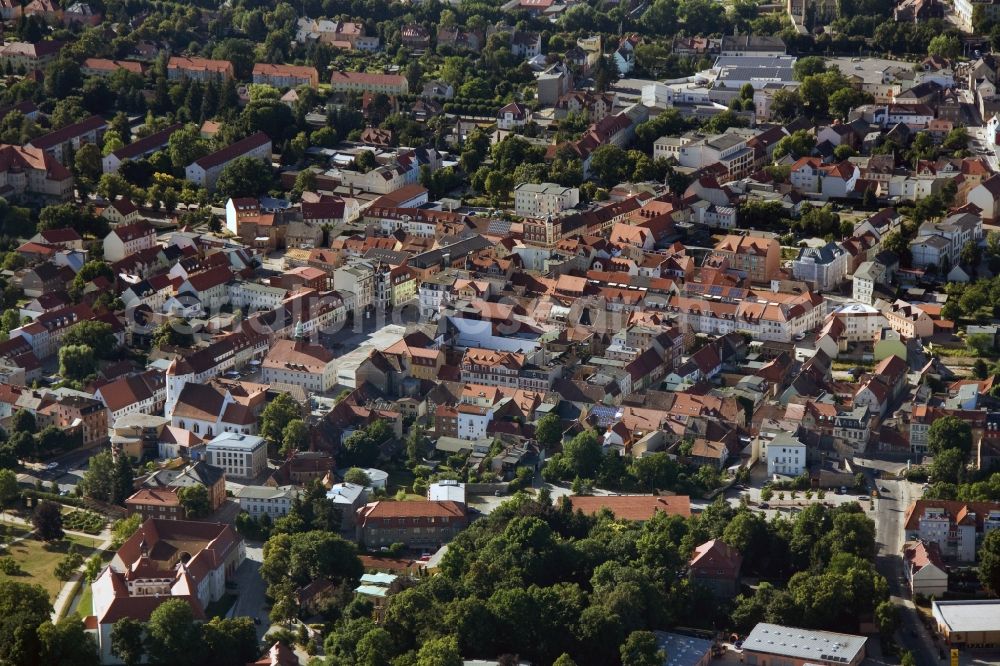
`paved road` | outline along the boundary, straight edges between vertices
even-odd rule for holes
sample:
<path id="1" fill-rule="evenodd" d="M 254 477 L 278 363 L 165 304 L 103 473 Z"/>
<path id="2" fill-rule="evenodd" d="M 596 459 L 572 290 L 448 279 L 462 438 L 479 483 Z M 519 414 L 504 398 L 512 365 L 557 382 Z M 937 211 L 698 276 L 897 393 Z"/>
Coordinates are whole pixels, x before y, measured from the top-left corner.
<path id="1" fill-rule="evenodd" d="M 907 481 L 881 480 L 877 483 L 888 490 L 877 500 L 874 514 L 879 551 L 876 562 L 877 569 L 888 581 L 892 601 L 900 607 L 901 628 L 897 635 L 897 640 L 903 648 L 912 651 L 918 666 L 941 666 L 945 661 L 940 659 L 933 639 L 920 620 L 905 580 L 901 552 L 904 541 L 904 519 L 906 510 L 915 495 L 919 494 L 917 487 Z"/>
<path id="2" fill-rule="evenodd" d="M 256 626 L 258 639 L 260 641 L 271 627 L 268 615 L 265 596 L 266 586 L 259 573 L 262 562 L 262 543 L 247 542 L 245 547 L 246 557 L 244 562 L 236 572 L 235 580 L 238 586 L 239 596 L 230 613 L 232 617 L 257 617 L 261 622 Z"/>

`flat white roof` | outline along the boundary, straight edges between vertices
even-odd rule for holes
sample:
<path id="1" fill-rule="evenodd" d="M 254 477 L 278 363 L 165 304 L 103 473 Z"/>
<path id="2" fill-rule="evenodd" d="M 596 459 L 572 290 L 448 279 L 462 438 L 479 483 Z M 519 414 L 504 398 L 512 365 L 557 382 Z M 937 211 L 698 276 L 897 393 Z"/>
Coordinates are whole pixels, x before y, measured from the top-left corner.
<path id="1" fill-rule="evenodd" d="M 697 666 L 711 651 L 713 644 L 710 640 L 673 633 L 660 631 L 654 631 L 658 647 L 664 650 L 667 656 L 664 666 Z"/>
<path id="2" fill-rule="evenodd" d="M 1000 600 L 972 600 L 970 601 L 934 601 L 934 613 L 952 632 L 973 632 L 1000 631 Z"/>
<path id="3" fill-rule="evenodd" d="M 867 638 L 860 636 L 790 627 L 767 623 L 758 623 L 743 643 L 742 649 L 797 658 L 815 662 L 838 663 L 851 663 L 864 648 Z"/>

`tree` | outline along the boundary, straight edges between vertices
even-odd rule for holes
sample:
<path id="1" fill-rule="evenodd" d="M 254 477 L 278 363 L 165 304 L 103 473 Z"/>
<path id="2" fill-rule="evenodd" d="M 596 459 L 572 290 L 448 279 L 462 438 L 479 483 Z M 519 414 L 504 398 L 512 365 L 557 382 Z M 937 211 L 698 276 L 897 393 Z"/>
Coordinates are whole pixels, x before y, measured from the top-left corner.
<path id="1" fill-rule="evenodd" d="M 20 493 L 17 480 L 16 475 L 11 469 L 0 469 L 0 504 L 7 505 L 19 496 Z"/>
<path id="2" fill-rule="evenodd" d="M 269 586 L 269 595 L 274 598 L 273 591 L 278 590 L 287 582 L 300 586 L 321 578 L 329 578 L 336 582 L 345 581 L 351 583 L 359 579 L 363 572 L 355 545 L 330 532 L 317 530 L 293 534 L 274 534 L 265 545 L 260 573 Z"/>
<path id="3" fill-rule="evenodd" d="M 8 580 L 0 580 L 0 636 L 5 637 L 0 643 L 0 663 L 11 664 L 41 664 L 41 642 L 38 634 L 40 626 L 49 620 L 52 609 L 48 595 L 42 587 Z"/>
<path id="4" fill-rule="evenodd" d="M 102 174 L 101 150 L 94 144 L 87 143 L 81 146 L 74 156 L 74 163 L 75 171 L 77 176 L 95 182 Z"/>
<path id="5" fill-rule="evenodd" d="M 979 579 L 984 587 L 996 596 L 1000 596 L 1000 530 L 991 530 L 984 539 L 979 550 Z"/>
<path id="6" fill-rule="evenodd" d="M 113 359 L 118 351 L 118 341 L 110 324 L 104 321 L 88 320 L 74 325 L 67 330 L 62 341 L 62 345 L 85 345 L 91 348 L 95 356 L 100 359 Z M 106 263 L 100 262 L 102 266 L 107 267 Z M 86 266 L 96 262 L 88 262 Z"/>
<path id="7" fill-rule="evenodd" d="M 167 346 L 176 347 L 191 347 L 194 343 L 194 339 L 192 334 L 188 331 L 182 328 L 187 325 L 182 320 L 172 319 L 162 323 L 154 330 L 151 341 L 152 346 L 159 349 Z"/>
<path id="8" fill-rule="evenodd" d="M 562 436 L 563 430 L 560 417 L 554 412 L 549 412 L 536 422 L 535 439 L 547 449 L 550 450 L 562 441 Z"/>
<path id="9" fill-rule="evenodd" d="M 284 456 L 288 456 L 297 450 L 304 450 L 308 449 L 310 436 L 310 430 L 307 424 L 302 419 L 296 418 L 288 422 L 282 432 L 282 446 L 279 453 Z"/>
<path id="10" fill-rule="evenodd" d="M 676 0 L 654 0 L 642 15 L 639 22 L 649 34 L 672 34 L 676 32 L 678 20 L 678 5 Z"/>
<path id="11" fill-rule="evenodd" d="M 633 631 L 622 646 L 620 650 L 621 654 L 622 666 L 661 666 L 667 658 L 664 651 L 658 648 L 656 637 L 651 631 Z"/>
<path id="12" fill-rule="evenodd" d="M 612 144 L 604 144 L 595 149 L 591 156 L 591 173 L 602 185 L 609 187 L 617 184 L 628 178 L 630 170 L 628 156 L 624 150 Z"/>
<path id="13" fill-rule="evenodd" d="M 931 467 L 931 474 L 935 482 L 955 483 L 956 484 L 963 480 L 965 463 L 965 457 L 961 450 L 956 448 L 942 450 L 934 455 Z"/>
<path id="14" fill-rule="evenodd" d="M 201 138 L 199 128 L 193 125 L 188 125 L 170 134 L 167 150 L 172 164 L 176 169 L 182 169 L 210 152 L 209 144 Z"/>
<path id="15" fill-rule="evenodd" d="M 59 360 L 59 371 L 62 376 L 67 379 L 82 381 L 95 374 L 97 367 L 93 349 L 85 344 L 62 346 L 59 350 L 58 356 Z"/>
<path id="16" fill-rule="evenodd" d="M 139 666 L 142 662 L 145 655 L 145 648 L 143 642 L 144 628 L 142 623 L 130 617 L 124 617 L 114 622 L 110 633 L 111 647 L 111 653 L 123 660 L 125 666 Z"/>
<path id="17" fill-rule="evenodd" d="M 93 636 L 86 631 L 83 623 L 78 615 L 74 614 L 63 618 L 54 624 L 50 621 L 43 623 L 38 629 L 41 646 L 41 663 L 56 666 L 98 666 L 100 662 L 97 644 Z"/>
<path id="18" fill-rule="evenodd" d="M 603 453 L 600 441 L 595 431 L 589 430 L 578 434 L 563 447 L 563 458 L 573 475 L 583 478 L 594 478 L 602 459 Z"/>
<path id="19" fill-rule="evenodd" d="M 192 648 L 199 644 L 200 635 L 199 626 L 195 624 L 191 605 L 184 599 L 168 599 L 159 605 L 151 614 L 146 627 L 146 637 L 145 646 L 150 662 L 180 666 L 192 666 L 198 662 L 198 652 Z"/>
<path id="20" fill-rule="evenodd" d="M 426 641 L 420 648 L 417 654 L 415 666 L 462 666 L 463 662 L 458 646 L 456 636 L 446 636 Z"/>
<path id="21" fill-rule="evenodd" d="M 797 158 L 808 156 L 812 151 L 815 146 L 815 137 L 804 130 L 797 130 L 790 135 L 786 136 L 779 140 L 775 147 L 774 154 L 775 160 L 790 154 L 792 157 Z"/>
<path id="22" fill-rule="evenodd" d="M 354 168 L 362 173 L 367 173 L 378 166 L 373 150 L 362 150 L 355 156 L 354 163 Z"/>
<path id="23" fill-rule="evenodd" d="M 851 111 L 859 106 L 872 102 L 873 98 L 869 93 L 849 87 L 844 87 L 830 94 L 828 100 L 830 114 L 837 118 L 847 118 Z"/>
<path id="24" fill-rule="evenodd" d="M 178 496 L 181 506 L 184 510 L 186 519 L 197 519 L 208 515 L 211 510 L 207 489 L 202 485 L 198 484 L 181 488 L 178 492 Z"/>
<path id="25" fill-rule="evenodd" d="M 827 71 L 826 62 L 822 57 L 816 56 L 806 56 L 798 59 L 793 67 L 793 75 L 795 79 L 801 82 L 807 77 L 812 75 L 821 74 Z"/>
<path id="26" fill-rule="evenodd" d="M 122 503 L 132 492 L 132 483 L 133 479 L 132 470 L 127 456 L 122 453 L 116 457 L 109 451 L 101 451 L 90 458 L 89 464 L 81 483 L 85 494 L 92 498 L 117 504 Z"/>
<path id="27" fill-rule="evenodd" d="M 44 541 L 49 542 L 62 539 L 64 535 L 62 516 L 59 504 L 48 500 L 44 500 L 37 505 L 32 515 L 32 524 L 38 537 Z"/>
<path id="28" fill-rule="evenodd" d="M 258 655 L 256 630 L 252 619 L 244 616 L 226 619 L 216 617 L 201 626 L 202 639 L 205 653 L 201 663 L 222 666 L 242 666 L 253 661 Z"/>
<path id="29" fill-rule="evenodd" d="M 552 666 L 577 666 L 576 662 L 567 654 L 563 653 L 553 664 Z"/>
<path id="30" fill-rule="evenodd" d="M 882 636 L 890 637 L 894 634 L 900 623 L 898 607 L 890 601 L 886 600 L 876 606 L 875 613 L 876 623 Z"/>
<path id="31" fill-rule="evenodd" d="M 358 641 L 356 649 L 356 663 L 365 666 L 376 666 L 389 663 L 395 651 L 393 636 L 383 628 L 375 627 L 368 632 Z"/>
<path id="32" fill-rule="evenodd" d="M 927 49 L 928 55 L 937 56 L 948 59 L 954 59 L 962 53 L 962 46 L 961 42 L 955 35 L 949 34 L 941 34 L 932 38 L 929 43 Z"/>
<path id="33" fill-rule="evenodd" d="M 344 462 L 353 466 L 369 467 L 375 464 L 380 454 L 382 445 L 392 437 L 392 432 L 384 421 L 375 421 L 366 427 L 353 433 L 343 442 L 341 450 L 341 458 Z"/>
<path id="34" fill-rule="evenodd" d="M 936 456 L 943 451 L 950 449 L 959 449 L 965 458 L 971 450 L 972 442 L 971 427 L 969 423 L 954 416 L 945 416 L 934 421 L 928 430 L 928 447 L 931 453 Z"/>
<path id="35" fill-rule="evenodd" d="M 370 486 L 371 481 L 367 473 L 362 468 L 352 467 L 344 474 L 344 481 L 347 483 L 351 483 L 366 487 Z"/>
<path id="36" fill-rule="evenodd" d="M 302 411 L 300 406 L 290 394 L 281 393 L 265 407 L 261 414 L 260 421 L 260 434 L 275 444 L 283 442 L 284 430 L 290 421 L 301 418 Z"/>
<path id="37" fill-rule="evenodd" d="M 225 198 L 242 197 L 256 197 L 268 191 L 273 181 L 270 165 L 261 160 L 247 156 L 234 159 L 223 168 L 216 184 L 217 193 Z"/>
<path id="38" fill-rule="evenodd" d="M 118 549 L 133 534 L 138 530 L 142 523 L 142 516 L 138 513 L 131 516 L 120 519 L 114 522 L 111 529 L 112 539 L 111 548 Z"/>

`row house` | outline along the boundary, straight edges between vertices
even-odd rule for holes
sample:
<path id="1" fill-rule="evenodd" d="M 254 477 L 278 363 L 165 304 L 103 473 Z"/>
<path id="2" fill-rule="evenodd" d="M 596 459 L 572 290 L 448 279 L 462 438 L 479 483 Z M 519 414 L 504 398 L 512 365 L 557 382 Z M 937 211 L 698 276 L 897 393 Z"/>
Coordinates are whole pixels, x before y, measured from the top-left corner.
<path id="1" fill-rule="evenodd" d="M 99 58 L 86 58 L 81 67 L 81 73 L 85 76 L 92 76 L 107 77 L 112 75 L 121 70 L 124 70 L 140 76 L 144 76 L 146 71 L 146 64 L 135 61 L 105 59 Z"/>
<path id="2" fill-rule="evenodd" d="M 112 427 L 124 416 L 132 414 L 153 415 L 161 412 L 166 401 L 166 383 L 163 373 L 151 371 L 119 378 L 95 389 L 94 397 L 104 405 L 108 413 L 108 422 Z"/>
<path id="3" fill-rule="evenodd" d="M 61 345 L 61 341 L 67 330 L 76 324 L 94 318 L 93 312 L 88 305 L 80 304 L 41 315 L 33 322 L 14 329 L 10 333 L 10 338 L 21 337 L 27 341 L 35 355 L 40 359 L 45 359 L 56 354 Z"/>
<path id="4" fill-rule="evenodd" d="M 171 135 L 183 127 L 183 123 L 175 123 L 148 136 L 138 139 L 119 149 L 112 152 L 102 158 L 102 173 L 116 173 L 124 160 L 139 160 L 147 157 L 167 146 Z"/>
<path id="5" fill-rule="evenodd" d="M 969 213 L 956 213 L 937 223 L 929 221 L 920 226 L 917 237 L 910 242 L 913 266 L 918 268 L 937 267 L 949 267 L 958 262 L 963 248 L 970 242 L 978 242 L 983 238 L 982 219 L 979 215 Z"/>
<path id="6" fill-rule="evenodd" d="M 902 300 L 897 300 L 890 304 L 883 302 L 880 308 L 889 326 L 903 337 L 907 339 L 920 338 L 927 338 L 934 334 L 934 322 L 927 313 L 916 304 L 912 304 Z"/>
<path id="7" fill-rule="evenodd" d="M 1000 526 L 1000 502 L 966 502 L 950 500 L 915 500 L 907 510 L 904 521 L 906 540 L 920 540 L 926 543 L 936 543 L 944 557 L 967 563 L 974 563 L 979 545 L 986 534 Z"/>
<path id="8" fill-rule="evenodd" d="M 945 407 L 936 407 L 924 404 L 914 404 L 910 421 L 909 434 L 910 449 L 912 453 L 920 455 L 926 454 L 929 449 L 928 444 L 928 432 L 932 424 L 937 420 L 946 416 L 950 416 L 960 419 L 971 427 L 973 443 L 977 442 L 987 433 L 988 414 L 984 411 L 978 410 L 956 409 Z"/>
<path id="9" fill-rule="evenodd" d="M 347 50 L 374 51 L 378 50 L 380 43 L 378 36 L 366 36 L 364 24 L 360 22 L 340 21 L 325 19 L 310 19 L 306 17 L 298 18 L 297 26 L 296 41 L 303 44 L 318 43 L 326 44 Z"/>
<path id="10" fill-rule="evenodd" d="M 835 164 L 824 164 L 820 158 L 812 157 L 804 157 L 795 162 L 790 168 L 789 181 L 796 190 L 804 193 L 815 194 L 820 194 L 825 198 L 835 197 L 840 198 L 847 197 L 854 192 L 861 174 L 857 166 L 848 161 Z"/>
<path id="11" fill-rule="evenodd" d="M 0 46 L 0 63 L 5 69 L 9 68 L 16 72 L 28 71 L 38 69 L 43 69 L 50 63 L 57 58 L 66 42 L 55 40 L 42 40 L 35 43 L 12 41 Z"/>
<path id="12" fill-rule="evenodd" d="M 185 179 L 209 190 L 214 190 L 218 178 L 224 168 L 235 159 L 242 157 L 248 157 L 260 160 L 269 166 L 271 162 L 272 143 L 270 137 L 263 132 L 259 132 L 240 140 L 223 149 L 198 159 L 185 168 Z"/>
<path id="13" fill-rule="evenodd" d="M 334 71 L 331 77 L 331 91 L 342 93 L 383 93 L 389 95 L 406 95 L 409 91 L 406 77 L 394 74 L 382 74 L 362 72 L 352 72 Z"/>
<path id="14" fill-rule="evenodd" d="M 477 348 L 470 348 L 465 352 L 460 366 L 462 381 L 469 383 L 517 388 L 519 384 L 519 375 L 527 363 L 525 355 L 517 352 L 499 351 Z"/>
<path id="15" fill-rule="evenodd" d="M 821 296 L 809 293 L 786 303 L 742 301 L 738 303 L 729 303 L 706 299 L 675 296 L 671 298 L 665 312 L 676 314 L 679 322 L 690 327 L 694 332 L 720 336 L 736 332 L 746 332 L 756 339 L 789 342 L 797 335 L 818 327 L 822 324 L 823 300 Z"/>
<path id="16" fill-rule="evenodd" d="M 253 69 L 252 75 L 254 84 L 266 84 L 281 89 L 307 86 L 314 89 L 318 87 L 319 77 L 315 67 L 278 64 L 256 63 Z"/>
<path id="17" fill-rule="evenodd" d="M 221 83 L 234 77 L 234 71 L 232 63 L 226 60 L 217 60 L 195 57 L 171 56 L 167 65 L 167 74 L 168 80 L 175 81 L 185 79 L 197 80 L 203 83 L 214 82 Z"/>
<path id="18" fill-rule="evenodd" d="M 710 256 L 727 260 L 732 267 L 746 273 L 751 282 L 758 283 L 769 283 L 778 273 L 780 268 L 781 250 L 780 245 L 776 239 L 757 236 L 727 235 L 717 243 Z"/>
<path id="19" fill-rule="evenodd" d="M 94 144 L 100 146 L 104 134 L 107 129 L 107 122 L 99 116 L 94 115 L 84 120 L 66 126 L 54 131 L 31 140 L 26 146 L 39 149 L 52 156 L 59 162 L 65 164 L 71 153 L 78 151 L 83 144 Z"/>
<path id="20" fill-rule="evenodd" d="M 105 261 L 116 262 L 125 258 L 156 247 L 156 235 L 155 228 L 143 220 L 113 228 L 103 240 L 103 254 Z"/>

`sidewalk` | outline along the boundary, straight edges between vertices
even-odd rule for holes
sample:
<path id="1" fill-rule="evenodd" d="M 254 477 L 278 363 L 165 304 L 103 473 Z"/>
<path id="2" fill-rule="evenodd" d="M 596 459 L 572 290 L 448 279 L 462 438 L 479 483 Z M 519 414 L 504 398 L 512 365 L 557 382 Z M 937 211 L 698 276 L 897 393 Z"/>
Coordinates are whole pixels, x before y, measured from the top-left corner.
<path id="1" fill-rule="evenodd" d="M 52 621 L 56 622 L 67 614 L 69 608 L 76 595 L 77 585 L 83 577 L 84 563 L 63 586 L 53 603 Z M 96 548 L 98 554 L 105 552 L 111 546 L 111 538 L 109 530 L 105 529 L 108 534 L 100 544 Z M 84 580 L 83 584 L 87 584 Z"/>

